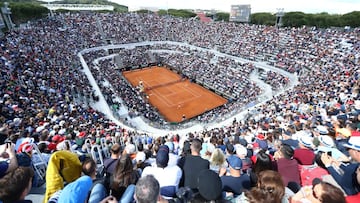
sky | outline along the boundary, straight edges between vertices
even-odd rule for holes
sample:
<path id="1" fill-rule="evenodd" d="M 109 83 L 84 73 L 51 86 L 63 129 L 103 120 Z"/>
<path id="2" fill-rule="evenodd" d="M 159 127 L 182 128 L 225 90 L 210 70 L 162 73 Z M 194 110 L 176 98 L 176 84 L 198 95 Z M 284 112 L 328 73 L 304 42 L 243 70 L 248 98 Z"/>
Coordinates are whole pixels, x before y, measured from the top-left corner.
<path id="1" fill-rule="evenodd" d="M 138 10 L 141 8 L 147 7 L 164 9 L 168 8 L 183 9 L 213 9 L 222 11 L 226 12 L 230 12 L 231 5 L 251 4 L 251 13 L 266 12 L 275 13 L 278 8 L 283 8 L 284 12 L 297 11 L 301 11 L 305 13 L 314 13 L 327 12 L 331 14 L 342 14 L 354 11 L 360 11 L 360 0 L 109 0 L 115 2 L 122 5 L 128 6 L 130 11 L 134 10 Z"/>

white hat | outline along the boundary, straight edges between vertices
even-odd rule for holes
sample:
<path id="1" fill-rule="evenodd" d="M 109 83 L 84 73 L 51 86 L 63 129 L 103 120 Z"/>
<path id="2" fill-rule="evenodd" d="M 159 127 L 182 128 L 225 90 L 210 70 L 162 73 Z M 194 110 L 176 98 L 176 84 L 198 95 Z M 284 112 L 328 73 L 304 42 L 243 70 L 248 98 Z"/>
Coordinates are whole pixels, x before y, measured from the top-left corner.
<path id="1" fill-rule="evenodd" d="M 284 117 L 280 116 L 277 116 L 276 119 L 277 121 L 282 122 L 284 121 Z"/>
<path id="2" fill-rule="evenodd" d="M 322 135 L 327 135 L 328 133 L 328 129 L 326 127 L 322 125 L 318 125 L 316 128 L 316 132 L 317 131 Z"/>
<path id="3" fill-rule="evenodd" d="M 62 127 L 64 126 L 65 122 L 66 121 L 62 120 L 59 122 L 59 126 Z"/>
<path id="4" fill-rule="evenodd" d="M 40 126 L 38 127 L 37 127 L 35 131 L 38 132 L 40 132 L 46 128 L 44 126 Z"/>
<path id="5" fill-rule="evenodd" d="M 240 144 L 236 144 L 235 146 L 236 154 L 239 156 L 246 156 L 247 154 L 247 149 L 243 146 Z"/>
<path id="6" fill-rule="evenodd" d="M 139 152 L 137 153 L 135 158 L 137 162 L 142 161 L 140 162 L 144 162 L 146 158 L 146 156 L 144 152 Z"/>
<path id="7" fill-rule="evenodd" d="M 131 154 L 135 153 L 136 149 L 134 144 L 128 144 L 127 146 L 126 144 L 125 151 L 128 153 L 126 154 Z"/>
<path id="8" fill-rule="evenodd" d="M 64 129 L 59 130 L 58 133 L 58 134 L 63 135 L 66 133 L 66 129 L 62 128 Z"/>
<path id="9" fill-rule="evenodd" d="M 61 151 L 62 150 L 66 150 L 67 148 L 65 142 L 66 141 L 63 141 L 61 142 L 56 145 L 56 150 Z"/>
<path id="10" fill-rule="evenodd" d="M 51 132 L 50 130 L 49 136 L 54 136 L 56 133 L 55 129 L 54 131 L 53 129 Z"/>
<path id="11" fill-rule="evenodd" d="M 215 150 L 215 146 L 211 143 L 208 143 L 207 146 L 207 151 L 211 153 Z"/>
<path id="12" fill-rule="evenodd" d="M 324 135 L 320 136 L 319 137 L 320 144 L 321 142 L 324 146 L 332 148 L 335 144 L 333 140 L 330 136 Z"/>
<path id="13" fill-rule="evenodd" d="M 358 131 L 354 131 L 352 135 L 349 139 L 347 143 L 343 145 L 344 147 L 353 149 L 359 151 L 360 151 L 360 133 Z"/>
<path id="14" fill-rule="evenodd" d="M 19 126 L 21 124 L 22 120 L 19 118 L 15 118 L 14 117 L 13 122 L 15 126 Z"/>
<path id="15" fill-rule="evenodd" d="M 304 136 L 299 136 L 298 140 L 299 142 L 300 143 L 306 147 L 308 148 L 312 148 L 313 146 L 313 139 L 312 137 Z"/>
<path id="16" fill-rule="evenodd" d="M 303 130 L 299 131 L 296 132 L 296 133 L 291 136 L 293 140 L 299 140 L 300 137 L 311 137 L 312 135 L 310 132 Z"/>

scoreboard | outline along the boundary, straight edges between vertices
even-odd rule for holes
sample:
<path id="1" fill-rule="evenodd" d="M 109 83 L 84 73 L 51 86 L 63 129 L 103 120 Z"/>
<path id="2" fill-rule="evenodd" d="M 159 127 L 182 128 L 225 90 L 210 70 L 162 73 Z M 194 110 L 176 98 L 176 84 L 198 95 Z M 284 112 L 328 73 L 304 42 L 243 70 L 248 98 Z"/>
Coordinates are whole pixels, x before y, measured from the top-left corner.
<path id="1" fill-rule="evenodd" d="M 247 23 L 250 22 L 251 8 L 251 6 L 249 5 L 232 5 L 230 14 L 229 21 L 236 22 L 243 22 Z"/>

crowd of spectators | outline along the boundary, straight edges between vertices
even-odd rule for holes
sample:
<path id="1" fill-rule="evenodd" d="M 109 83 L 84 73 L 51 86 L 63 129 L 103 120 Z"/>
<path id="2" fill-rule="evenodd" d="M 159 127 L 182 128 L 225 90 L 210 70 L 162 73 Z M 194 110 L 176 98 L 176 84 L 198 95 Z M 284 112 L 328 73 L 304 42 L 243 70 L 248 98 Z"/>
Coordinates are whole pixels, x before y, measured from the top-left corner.
<path id="1" fill-rule="evenodd" d="M 284 89 L 284 88 L 288 83 L 289 85 L 289 78 L 288 78 L 273 71 L 263 71 L 262 68 L 260 72 L 259 70 L 260 79 L 264 80 L 264 82 L 270 85 L 271 85 L 272 89 L 275 90 L 275 91 Z"/>
<path id="2" fill-rule="evenodd" d="M 76 202 L 123 201 L 130 202 L 134 195 L 141 202 L 142 194 L 152 193 L 152 201 L 169 202 L 190 199 L 201 202 L 215 200 L 239 202 L 346 202 L 355 202 L 359 201 L 360 181 L 359 175 L 360 147 L 359 42 L 358 29 L 347 31 L 332 29 L 321 30 L 314 28 L 284 28 L 216 22 L 205 24 L 195 20 L 132 13 L 120 14 L 106 14 L 73 13 L 59 15 L 32 23 L 26 28 L 9 31 L 0 42 L 1 67 L 0 92 L 1 121 L 0 138 L 0 201 L 5 202 L 23 202 L 32 185 L 38 187 L 39 174 L 25 167 L 33 167 L 33 146 L 49 156 L 46 174 L 46 192 L 44 202 Z M 157 138 L 143 135 L 117 126 L 104 115 L 88 106 L 97 98 L 78 60 L 77 54 L 81 49 L 105 45 L 95 22 L 99 19 L 106 35 L 114 39 L 114 43 L 127 43 L 145 40 L 169 40 L 183 42 L 254 60 L 260 56 L 269 57 L 277 67 L 299 75 L 300 83 L 293 88 L 256 107 L 256 114 L 249 114 L 245 120 L 235 120 L 229 125 L 197 132 L 190 132 L 185 135 L 171 135 Z M 118 94 L 124 105 L 135 107 L 139 101 L 132 101 L 137 95 L 122 77 L 115 65 L 105 61 L 92 65 L 94 59 L 106 56 L 106 51 L 84 54 L 84 58 L 109 102 L 116 104 L 112 94 Z M 96 182 L 97 163 L 93 160 L 102 155 L 99 151 L 89 159 L 83 157 L 89 144 L 99 144 L 105 138 L 113 153 L 117 151 L 113 147 L 119 143 L 122 152 L 115 161 L 116 165 L 110 178 L 110 182 Z M 209 68 L 216 62 L 222 62 L 225 70 L 232 74 L 236 73 L 236 62 L 226 59 L 215 59 L 209 52 L 195 57 L 206 60 L 181 59 L 181 55 L 164 54 L 166 59 L 177 64 L 177 57 L 189 66 L 193 63 L 199 65 L 180 67 L 186 74 L 201 73 L 203 67 Z M 240 107 L 236 102 L 224 108 L 211 111 L 213 118 Z M 128 64 L 142 59 L 137 53 L 133 58 L 124 61 Z M 271 72 L 267 76 L 281 81 L 286 79 Z M 160 170 L 173 175 L 173 179 L 164 179 Z M 248 75 L 247 70 L 253 68 L 251 64 L 243 64 L 247 69 L 238 76 Z M 154 191 L 146 191 L 145 183 L 154 185 Z M 220 157 L 221 163 L 214 158 L 213 153 Z M 237 79 L 236 75 L 231 75 L 230 81 Z M 124 56 L 133 52 L 126 49 Z M 256 94 L 247 96 L 256 98 Z M 231 82 L 223 84 L 235 85 Z"/>

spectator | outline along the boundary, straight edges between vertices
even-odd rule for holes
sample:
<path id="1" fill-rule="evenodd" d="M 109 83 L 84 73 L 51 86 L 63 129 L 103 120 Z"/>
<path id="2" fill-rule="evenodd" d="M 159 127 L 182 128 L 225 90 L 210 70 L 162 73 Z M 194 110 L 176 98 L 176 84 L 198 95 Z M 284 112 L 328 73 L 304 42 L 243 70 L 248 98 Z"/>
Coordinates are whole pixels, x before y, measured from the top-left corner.
<path id="1" fill-rule="evenodd" d="M 213 153 L 212 152 L 209 162 L 210 160 L 210 169 L 212 170 L 221 176 L 225 175 L 226 171 L 227 165 L 224 153 L 220 148 L 216 148 Z"/>
<path id="2" fill-rule="evenodd" d="M 160 187 L 158 182 L 153 176 L 149 175 L 146 176 L 141 178 L 140 178 L 137 184 L 136 183 L 135 194 L 135 198 L 137 203 L 153 203 L 160 202 L 158 203 L 164 202 L 168 202 L 165 200 L 163 200 L 160 194 Z"/>
<path id="3" fill-rule="evenodd" d="M 293 159 L 294 150 L 290 146 L 286 144 L 282 144 L 282 145 L 278 151 L 274 153 L 274 158 L 276 161 L 276 166 L 277 170 L 282 177 L 283 182 L 284 180 L 284 185 L 288 186 L 289 181 L 290 182 L 294 182 L 300 185 L 300 176 L 297 161 Z"/>
<path id="4" fill-rule="evenodd" d="M 225 201 L 221 201 L 223 200 L 222 195 L 222 187 L 221 180 L 217 173 L 211 170 L 207 169 L 203 170 L 202 170 L 198 178 L 198 190 L 199 192 L 194 198 L 191 202 L 208 202 L 206 201 L 215 202 L 227 202 Z"/>
<path id="5" fill-rule="evenodd" d="M 325 153 L 322 154 L 321 159 L 327 169 L 335 180 L 342 188 L 346 193 L 348 195 L 352 195 L 356 194 L 360 191 L 360 187 L 356 180 L 356 171 L 360 164 L 360 137 L 355 132 L 356 136 L 351 136 L 348 142 L 344 145 L 348 150 L 351 157 L 354 163 L 347 165 L 338 162 L 332 158 L 332 157 Z M 340 174 L 338 168 L 342 169 L 342 174 Z"/>
<path id="6" fill-rule="evenodd" d="M 262 150 L 257 153 L 255 161 L 253 165 L 252 170 L 250 174 L 251 184 L 252 187 L 255 187 L 257 183 L 257 177 L 259 176 L 260 172 L 267 170 L 273 170 L 273 165 L 271 157 L 263 150 Z"/>
<path id="7" fill-rule="evenodd" d="M 136 154 L 136 149 L 135 145 L 131 143 L 127 143 L 123 152 L 123 154 L 127 154 L 131 159 L 131 160 L 135 160 Z"/>
<path id="8" fill-rule="evenodd" d="M 190 187 L 192 190 L 197 191 L 198 186 L 197 179 L 200 174 L 201 171 L 205 169 L 209 169 L 209 161 L 204 159 L 200 157 L 200 153 L 202 144 L 200 140 L 198 139 L 193 139 L 190 146 L 191 150 L 191 155 L 186 156 L 183 165 L 179 165 L 180 169 L 181 167 L 183 171 L 184 182 L 184 186 Z"/>
<path id="9" fill-rule="evenodd" d="M 339 161 L 349 162 L 349 158 L 339 150 L 335 147 L 335 145 L 334 141 L 331 137 L 326 135 L 323 135 L 318 137 L 319 142 L 319 146 L 317 147 L 317 151 L 328 152 L 330 152 L 332 157 L 336 160 Z"/>
<path id="10" fill-rule="evenodd" d="M 358 202 L 358 201 L 360 198 L 360 192 L 358 191 L 359 192 L 355 195 L 349 196 L 346 197 L 346 202 L 349 203 L 354 203 Z M 356 171 L 356 180 L 358 185 L 360 185 L 360 167 L 358 167 Z"/>
<path id="11" fill-rule="evenodd" d="M 48 202 L 52 202 L 50 203 L 57 202 L 78 202 L 76 201 L 82 202 L 88 199 L 90 191 L 93 185 L 92 183 L 96 178 L 96 168 L 97 166 L 95 162 L 92 158 L 86 158 L 82 164 L 82 172 L 83 176 L 79 178 L 64 187 L 64 188 L 57 191 L 51 196 Z M 100 196 L 99 192 L 97 189 L 98 185 L 94 185 L 97 191 L 95 193 L 99 196 Z M 88 180 L 90 178 L 91 182 L 90 189 L 88 185 Z M 99 200 L 103 199 L 103 197 L 101 197 Z M 102 196 L 106 196 L 105 194 Z M 92 202 L 91 200 L 88 202 Z"/>
<path id="12" fill-rule="evenodd" d="M 251 186 L 250 178 L 248 174 L 242 174 L 242 161 L 239 157 L 235 155 L 232 155 L 227 158 L 227 161 L 229 165 L 229 175 L 223 176 L 221 176 L 222 188 L 223 191 L 233 193 L 231 194 L 235 197 L 239 195 L 245 190 L 250 190 Z"/>
<path id="13" fill-rule="evenodd" d="M 33 144 L 27 143 L 29 142 L 23 142 L 19 147 L 17 155 L 18 165 L 21 166 L 29 167 L 32 166 L 32 160 Z"/>
<path id="14" fill-rule="evenodd" d="M 298 140 L 292 138 L 294 137 L 292 137 L 293 133 L 289 130 L 285 130 L 284 132 L 283 130 L 282 137 L 283 137 L 282 142 L 284 144 L 286 144 L 290 146 L 294 149 L 298 148 Z"/>
<path id="15" fill-rule="evenodd" d="M 65 186 L 63 190 L 61 192 L 59 196 L 58 203 L 81 203 L 86 201 L 92 186 L 92 179 L 89 175 L 84 175 L 79 178 L 73 182 Z"/>
<path id="16" fill-rule="evenodd" d="M 212 154 L 215 149 L 215 145 L 209 142 L 208 143 L 207 142 L 205 146 L 206 148 L 206 149 L 203 154 L 202 157 L 204 159 L 208 160 L 210 159 Z M 204 147 L 204 144 L 203 145 Z"/>
<path id="17" fill-rule="evenodd" d="M 119 161 L 116 166 L 112 181 L 110 182 L 110 186 L 111 194 L 118 200 L 120 200 L 125 193 L 126 189 L 129 185 L 135 185 L 137 182 L 140 176 L 137 170 L 134 170 L 134 166 L 131 159 L 129 155 L 122 155 Z"/>
<path id="18" fill-rule="evenodd" d="M 96 172 L 97 166 L 95 162 L 92 158 L 87 158 L 87 160 L 86 158 L 82 164 L 82 172 L 83 174 L 88 176 L 92 178 L 94 181 L 96 178 L 97 170 Z"/>
<path id="19" fill-rule="evenodd" d="M 184 165 L 186 157 L 190 155 L 191 155 L 191 145 L 190 141 L 186 140 L 185 142 L 184 140 L 182 151 L 179 157 L 177 165 L 181 168 L 182 172 L 182 176 L 180 180 L 179 187 L 183 187 L 184 185 L 184 172 L 182 166 Z"/>
<path id="20" fill-rule="evenodd" d="M 148 167 L 148 163 L 146 163 L 147 158 L 145 153 L 144 151 L 144 147 L 143 143 L 139 142 L 137 145 L 137 152 L 135 157 L 135 161 L 138 169 L 141 170 L 143 170 L 147 165 Z"/>
<path id="21" fill-rule="evenodd" d="M 115 170 L 116 164 L 117 166 L 117 161 L 119 160 L 121 153 L 122 153 L 120 144 L 116 143 L 111 147 L 110 152 L 111 150 L 111 154 L 110 158 L 106 159 L 104 162 L 105 173 L 106 172 L 110 174 L 113 174 Z"/>
<path id="22" fill-rule="evenodd" d="M 226 146 L 226 155 L 229 156 L 230 156 L 236 153 L 236 149 L 231 143 L 227 143 Z"/>
<path id="23" fill-rule="evenodd" d="M 184 140 L 182 151 L 180 155 L 180 159 L 178 160 L 178 162 L 182 162 L 180 160 L 181 159 L 185 158 L 186 156 L 191 154 L 191 146 L 190 148 L 191 144 L 190 141 L 186 140 L 185 142 Z"/>
<path id="24" fill-rule="evenodd" d="M 182 176 L 182 172 L 181 170 L 177 165 L 173 166 L 168 165 L 169 159 L 169 149 L 167 145 L 162 145 L 160 147 L 156 157 L 156 166 L 149 166 L 144 169 L 141 175 L 143 177 L 149 175 L 150 175 L 154 176 L 159 183 L 160 185 L 160 192 L 162 196 L 166 199 L 170 199 L 171 198 L 176 197 L 176 193 L 178 189 L 180 180 Z"/>
<path id="25" fill-rule="evenodd" d="M 11 171 L 4 176 L 5 177 L 0 178 L 0 200 L 4 203 L 8 203 L 33 202 L 29 200 L 24 200 L 27 194 L 30 192 L 32 183 L 32 179 L 34 175 L 34 174 L 33 170 L 29 167 L 19 167 Z"/>
<path id="26" fill-rule="evenodd" d="M 259 173 L 258 181 L 257 186 L 249 191 L 243 192 L 242 195 L 238 196 L 235 200 L 237 201 L 235 202 L 264 202 L 262 203 L 270 202 L 274 203 L 287 202 L 287 200 L 285 196 L 285 187 L 281 175 L 277 172 L 270 170 L 266 170 Z"/>
<path id="27" fill-rule="evenodd" d="M 5 140 L 9 139 L 8 138 L 8 131 L 7 127 L 3 126 L 5 127 L 1 127 L 0 130 L 0 145 L 1 145 L 5 144 Z"/>
<path id="28" fill-rule="evenodd" d="M 87 202 L 90 203 L 94 203 L 99 202 L 106 197 L 108 192 L 108 188 L 105 188 L 106 184 L 109 184 L 109 181 L 105 180 L 101 180 L 104 182 L 99 182 L 96 180 L 97 170 L 96 172 L 97 166 L 97 165 L 93 159 L 89 158 L 83 162 L 82 167 L 83 174 L 89 176 L 93 181 L 92 187 L 90 191 L 89 197 Z"/>
<path id="29" fill-rule="evenodd" d="M 264 150 L 268 150 L 268 145 L 267 141 L 266 136 L 262 134 L 258 134 L 256 137 L 256 138 L 255 142 L 258 143 L 260 148 Z"/>
<path id="30" fill-rule="evenodd" d="M 71 152 L 67 151 L 57 151 L 52 154 L 50 158 L 48 166 L 46 172 L 46 188 L 44 200 L 43 202 L 46 203 L 49 199 L 51 197 L 58 191 L 63 189 L 65 184 L 68 184 L 76 180 L 81 176 L 82 166 L 79 159 L 77 155 Z"/>
<path id="31" fill-rule="evenodd" d="M 175 145 L 173 141 L 168 140 L 168 141 L 165 142 L 165 145 L 167 145 L 169 149 L 169 161 L 168 165 L 170 166 L 174 166 L 177 165 L 177 164 L 179 157 L 176 153 L 175 155 Z"/>
<path id="32" fill-rule="evenodd" d="M 1 178 L 6 174 L 16 169 L 18 166 L 17 158 L 15 154 L 14 145 L 11 143 L 6 143 L 0 146 L 0 150 L 1 154 L 0 153 L 0 158 L 2 158 L 2 161 L 0 161 L 0 178 Z"/>
<path id="33" fill-rule="evenodd" d="M 291 198 L 291 203 L 313 202 L 328 203 L 343 203 L 347 202 L 345 200 L 344 193 L 338 188 L 329 183 L 325 182 L 321 182 L 320 180 L 315 180 L 313 186 L 308 186 L 304 187 L 296 194 Z"/>
<path id="34" fill-rule="evenodd" d="M 296 159 L 300 165 L 312 165 L 314 162 L 315 154 L 313 150 L 312 151 L 313 145 L 313 139 L 314 138 L 303 135 L 302 135 L 298 138 L 299 142 L 299 148 L 295 149 L 294 152 L 294 159 Z"/>
<path id="35" fill-rule="evenodd" d="M 246 173 L 248 174 L 251 170 L 252 163 L 250 158 L 247 156 L 248 152 L 247 148 L 240 144 L 235 144 L 236 156 L 238 156 L 242 161 L 242 173 Z"/>

